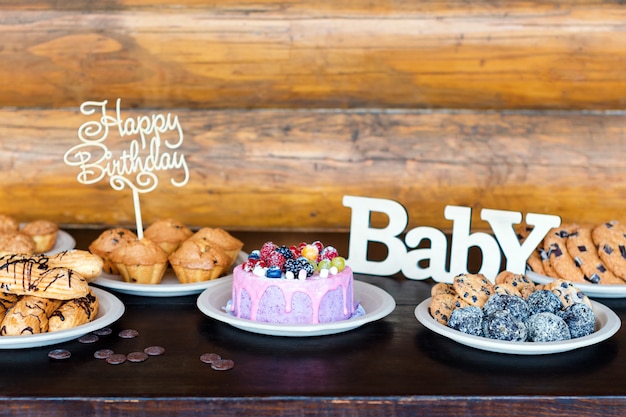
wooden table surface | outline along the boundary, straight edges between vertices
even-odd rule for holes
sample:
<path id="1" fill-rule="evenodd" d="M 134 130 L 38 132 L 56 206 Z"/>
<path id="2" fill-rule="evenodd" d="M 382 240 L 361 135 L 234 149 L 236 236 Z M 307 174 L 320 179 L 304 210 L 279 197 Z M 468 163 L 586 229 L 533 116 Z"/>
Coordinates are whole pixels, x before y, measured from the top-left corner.
<path id="1" fill-rule="evenodd" d="M 536 416 L 622 416 L 626 411 L 626 333 L 622 330 L 605 342 L 567 353 L 538 356 L 520 356 L 491 353 L 463 346 L 433 333 L 421 325 L 414 316 L 415 306 L 429 296 L 432 282 L 407 280 L 402 277 L 384 277 L 357 275 L 357 279 L 379 286 L 396 298 L 397 307 L 388 317 L 345 333 L 309 338 L 294 338 L 259 335 L 239 330 L 203 315 L 196 306 L 197 295 L 168 298 L 153 298 L 116 294 L 126 305 L 125 314 L 111 326 L 113 333 L 90 345 L 71 341 L 60 345 L 20 350 L 0 350 L 0 415 L 41 416 L 91 415 L 124 416 L 357 416 L 493 416 L 497 415 Z M 262 233 L 234 233 L 246 243 L 244 250 L 251 250 L 267 240 L 288 244 L 318 239 L 346 251 L 348 234 Z M 97 349 L 109 348 L 121 353 L 128 353 L 151 345 L 162 345 L 167 353 L 142 362 L 111 365 L 92 356 Z M 200 354 L 214 352 L 235 361 L 235 367 L 228 371 L 216 371 L 199 360 Z M 76 239 L 78 248 L 86 248 L 98 230 L 69 230 Z M 626 318 L 626 301 L 619 299 L 598 300 L 613 309 L 624 322 Z M 46 354 L 55 347 L 67 348 L 73 355 L 68 361 L 52 361 Z M 138 330 L 140 335 L 133 339 L 121 339 L 116 332 L 130 328 Z"/>

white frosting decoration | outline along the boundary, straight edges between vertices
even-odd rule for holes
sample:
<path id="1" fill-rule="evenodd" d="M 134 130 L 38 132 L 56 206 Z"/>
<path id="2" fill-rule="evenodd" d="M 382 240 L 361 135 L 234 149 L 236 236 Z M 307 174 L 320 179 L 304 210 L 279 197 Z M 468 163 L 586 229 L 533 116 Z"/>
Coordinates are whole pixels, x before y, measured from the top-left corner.
<path id="1" fill-rule="evenodd" d="M 266 269 L 259 265 L 256 265 L 253 270 L 253 273 L 258 276 L 263 277 L 264 277 L 266 273 Z"/>

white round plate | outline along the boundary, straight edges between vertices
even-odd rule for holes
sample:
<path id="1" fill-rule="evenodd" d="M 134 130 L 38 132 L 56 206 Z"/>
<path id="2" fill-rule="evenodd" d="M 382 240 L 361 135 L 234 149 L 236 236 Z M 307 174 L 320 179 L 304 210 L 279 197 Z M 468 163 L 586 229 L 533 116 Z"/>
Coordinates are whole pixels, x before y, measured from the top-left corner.
<path id="1" fill-rule="evenodd" d="M 55 332 L 20 336 L 0 336 L 0 349 L 18 349 L 38 347 L 61 343 L 78 338 L 86 334 L 110 325 L 121 317 L 125 310 L 123 303 L 115 296 L 103 290 L 96 288 L 92 288 L 99 301 L 99 310 L 95 319 L 88 323 L 69 329 Z"/>
<path id="2" fill-rule="evenodd" d="M 572 283 L 589 297 L 596 298 L 621 298 L 626 297 L 626 285 L 612 285 L 590 284 L 574 282 Z M 554 278 L 538 274 L 531 271 L 526 271 L 526 276 L 536 283 L 543 284 L 548 284 L 555 280 Z"/>
<path id="3" fill-rule="evenodd" d="M 118 292 L 133 295 L 153 297 L 170 297 L 183 296 L 197 294 L 205 290 L 214 280 L 191 283 L 184 284 L 180 283 L 172 269 L 168 268 L 160 284 L 145 284 L 131 283 L 124 281 L 120 275 L 114 275 L 103 273 L 95 280 L 92 283 Z M 247 260 L 248 254 L 242 251 L 235 260 L 234 265 L 242 263 Z"/>
<path id="4" fill-rule="evenodd" d="M 278 324 L 258 322 L 246 319 L 238 318 L 228 314 L 223 309 L 232 297 L 232 275 L 217 280 L 198 297 L 197 306 L 205 315 L 240 329 L 255 333 L 276 336 L 302 337 L 327 335 L 349 331 L 387 316 L 394 310 L 396 305 L 393 297 L 383 290 L 373 285 L 354 280 L 354 300 L 359 302 L 365 311 L 365 315 L 346 320 L 329 323 L 317 324 Z"/>
<path id="5" fill-rule="evenodd" d="M 70 234 L 63 230 L 58 230 L 56 239 L 55 244 L 51 250 L 45 253 L 47 255 L 52 255 L 64 251 L 74 249 L 76 243 L 74 238 Z"/>
<path id="6" fill-rule="evenodd" d="M 621 322 L 618 316 L 607 307 L 599 303 L 592 301 L 592 306 L 596 319 L 596 331 L 592 334 L 587 336 L 560 342 L 522 342 L 500 341 L 484 337 L 469 335 L 443 325 L 435 320 L 427 310 L 432 298 L 428 298 L 418 305 L 415 310 L 415 315 L 419 322 L 432 331 L 459 343 L 482 350 L 508 354 L 531 355 L 551 354 L 568 351 L 596 344 L 609 338 L 619 330 Z"/>

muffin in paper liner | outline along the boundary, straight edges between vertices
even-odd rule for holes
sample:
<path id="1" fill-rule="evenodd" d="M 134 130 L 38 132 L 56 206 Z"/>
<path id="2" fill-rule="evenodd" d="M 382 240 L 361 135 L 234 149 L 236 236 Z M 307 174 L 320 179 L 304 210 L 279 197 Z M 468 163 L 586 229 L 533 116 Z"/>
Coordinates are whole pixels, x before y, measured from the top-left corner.
<path id="1" fill-rule="evenodd" d="M 150 284 L 156 284 L 160 283 L 166 270 L 168 265 L 167 254 L 158 244 L 149 239 L 144 237 L 144 238 L 128 242 L 125 247 L 121 247 L 112 252 L 110 256 L 111 260 L 118 269 L 125 281 L 133 283 Z"/>
<path id="2" fill-rule="evenodd" d="M 223 229 L 219 228 L 212 228 L 206 227 L 198 230 L 190 239 L 198 239 L 215 243 L 223 249 L 230 258 L 230 262 L 229 266 L 231 266 L 237 258 L 244 245 L 242 242 Z"/>
<path id="3" fill-rule="evenodd" d="M 137 240 L 138 238 L 136 234 L 130 230 L 125 228 L 113 228 L 103 231 L 89 246 L 90 252 L 101 257 L 104 261 L 103 268 L 104 272 L 115 275 L 119 275 L 120 272 L 115 264 L 111 259 L 111 254 L 120 248 L 125 247 L 129 242 Z"/>
<path id="4" fill-rule="evenodd" d="M 232 261 L 229 256 L 220 246 L 213 242 L 199 239 L 188 239 L 168 258 L 177 277 L 181 283 L 187 283 L 205 281 L 218 278 L 228 270 Z"/>
<path id="5" fill-rule="evenodd" d="M 169 255 L 173 253 L 180 245 L 183 242 L 192 236 L 193 232 L 183 223 L 174 219 L 168 218 L 166 219 L 159 219 L 152 223 L 144 232 L 144 236 L 152 240 L 156 243 Z"/>
<path id="6" fill-rule="evenodd" d="M 49 251 L 53 248 L 56 242 L 58 231 L 58 224 L 45 220 L 36 220 L 26 224 L 21 228 L 21 232 L 30 236 L 35 243 L 35 252 L 41 253 Z"/>

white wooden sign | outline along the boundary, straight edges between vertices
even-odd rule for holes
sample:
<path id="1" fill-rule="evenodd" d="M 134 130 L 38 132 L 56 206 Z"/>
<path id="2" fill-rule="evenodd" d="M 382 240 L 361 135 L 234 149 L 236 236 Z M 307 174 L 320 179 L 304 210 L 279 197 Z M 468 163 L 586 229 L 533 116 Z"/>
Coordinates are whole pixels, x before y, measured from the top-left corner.
<path id="1" fill-rule="evenodd" d="M 561 222 L 560 217 L 553 215 L 528 213 L 525 218 L 526 223 L 533 226 L 533 230 L 521 245 L 518 239 L 513 226 L 522 222 L 522 213 L 509 211 L 486 209 L 481 210 L 481 219 L 488 222 L 494 235 L 482 232 L 471 233 L 471 207 L 447 206 L 444 211 L 444 217 L 452 222 L 452 235 L 450 247 L 450 266 L 446 269 L 446 260 L 448 256 L 448 244 L 445 233 L 435 228 L 424 226 L 414 228 L 406 232 L 403 239 L 399 236 L 404 233 L 408 223 L 408 215 L 406 209 L 398 202 L 391 200 L 345 195 L 343 199 L 343 205 L 352 208 L 348 263 L 354 272 L 386 276 L 401 272 L 406 278 L 419 280 L 433 277 L 434 281 L 451 283 L 456 275 L 468 272 L 468 254 L 471 247 L 476 247 L 481 250 L 483 259 L 479 272 L 493 281 L 501 268 L 501 251 L 506 259 L 506 269 L 514 273 L 524 274 L 527 259 L 551 228 L 558 227 Z M 388 253 L 386 259 L 379 261 L 368 260 L 368 242 L 377 242 L 386 246 Z M 382 228 L 371 228 L 370 221 L 372 211 L 382 213 L 388 217 L 388 224 Z M 428 247 L 417 248 L 423 240 L 429 241 Z M 429 265 L 423 268 L 420 264 Z"/>

